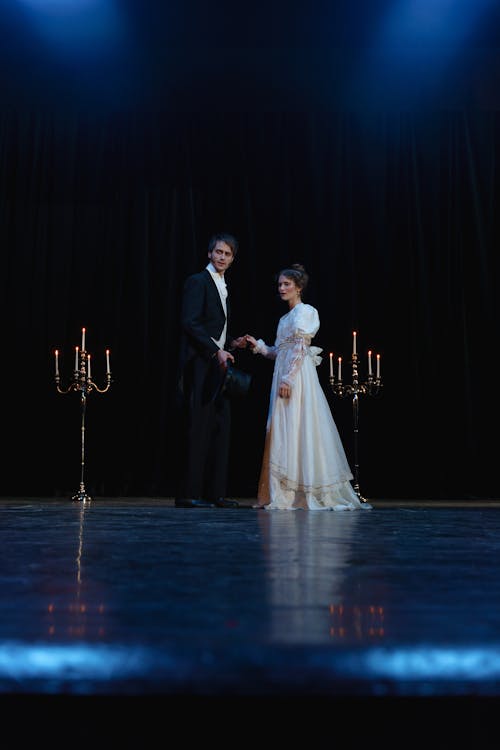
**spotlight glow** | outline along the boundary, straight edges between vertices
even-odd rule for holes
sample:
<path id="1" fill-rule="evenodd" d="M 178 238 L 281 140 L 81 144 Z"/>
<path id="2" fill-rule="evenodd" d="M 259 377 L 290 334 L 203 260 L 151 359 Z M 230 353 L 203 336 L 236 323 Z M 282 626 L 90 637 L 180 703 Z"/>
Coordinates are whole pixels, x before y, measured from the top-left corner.
<path id="1" fill-rule="evenodd" d="M 89 51 L 97 47 L 101 48 L 111 45 L 120 39 L 123 31 L 123 23 L 118 11 L 115 0 L 18 0 L 20 4 L 24 6 L 27 18 L 40 37 L 47 42 L 63 50 L 74 51 L 85 48 Z"/>
<path id="2" fill-rule="evenodd" d="M 382 22 L 380 43 L 390 45 L 407 45 L 433 43 L 446 45 L 451 44 L 457 44 L 473 33 L 479 22 L 484 19 L 484 15 L 489 9 L 494 7 L 496 0 L 405 0 L 395 4 L 390 13 Z"/>

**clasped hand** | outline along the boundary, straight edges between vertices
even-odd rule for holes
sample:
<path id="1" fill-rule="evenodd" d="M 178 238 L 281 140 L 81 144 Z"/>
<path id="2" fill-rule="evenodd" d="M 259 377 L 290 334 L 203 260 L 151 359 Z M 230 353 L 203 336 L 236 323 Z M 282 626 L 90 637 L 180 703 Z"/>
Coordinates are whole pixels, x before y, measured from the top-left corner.
<path id="1" fill-rule="evenodd" d="M 281 382 L 279 386 L 278 393 L 281 398 L 290 398 L 291 394 L 291 386 L 285 382 Z M 251 335 L 247 334 L 239 339 L 239 341 L 245 341 L 246 343 L 242 345 L 242 349 L 246 346 L 250 346 L 251 349 L 255 349 L 257 346 L 257 340 Z"/>
<path id="2" fill-rule="evenodd" d="M 224 370 L 228 368 L 230 364 L 235 362 L 235 359 L 232 353 L 224 349 L 220 349 L 217 353 L 217 359 L 220 366 Z M 248 337 L 245 335 L 234 339 L 231 342 L 231 349 L 245 349 L 248 345 Z"/>
<path id="3" fill-rule="evenodd" d="M 252 336 L 247 334 L 232 340 L 232 348 L 244 349 L 248 347 L 253 348 L 257 345 L 257 340 Z"/>

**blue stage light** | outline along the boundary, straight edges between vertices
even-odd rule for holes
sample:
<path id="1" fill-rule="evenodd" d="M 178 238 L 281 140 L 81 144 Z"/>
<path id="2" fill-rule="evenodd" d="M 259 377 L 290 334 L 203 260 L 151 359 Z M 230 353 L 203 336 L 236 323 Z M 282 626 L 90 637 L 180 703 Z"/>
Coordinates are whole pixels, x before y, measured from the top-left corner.
<path id="1" fill-rule="evenodd" d="M 41 40 L 52 45 L 57 49 L 68 52 L 94 51 L 114 46 L 123 36 L 124 24 L 115 0 L 18 0 L 19 4 L 24 10 L 25 17 Z"/>
<path id="2" fill-rule="evenodd" d="M 496 6 L 496 0 L 399 0 L 383 20 L 380 29 L 380 43 L 390 45 L 419 45 L 423 44 L 452 45 L 458 44 L 473 35 L 478 25 L 484 18 L 486 12 Z"/>

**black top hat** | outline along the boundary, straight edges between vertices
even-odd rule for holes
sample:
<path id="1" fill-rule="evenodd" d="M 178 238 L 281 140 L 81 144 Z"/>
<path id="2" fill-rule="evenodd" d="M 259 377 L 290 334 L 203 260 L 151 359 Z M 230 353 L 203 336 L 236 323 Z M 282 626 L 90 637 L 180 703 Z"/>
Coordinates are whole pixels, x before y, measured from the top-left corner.
<path id="1" fill-rule="evenodd" d="M 221 388 L 221 394 L 224 394 L 231 398 L 244 396 L 248 393 L 252 379 L 251 375 L 230 365 L 227 368 Z"/>

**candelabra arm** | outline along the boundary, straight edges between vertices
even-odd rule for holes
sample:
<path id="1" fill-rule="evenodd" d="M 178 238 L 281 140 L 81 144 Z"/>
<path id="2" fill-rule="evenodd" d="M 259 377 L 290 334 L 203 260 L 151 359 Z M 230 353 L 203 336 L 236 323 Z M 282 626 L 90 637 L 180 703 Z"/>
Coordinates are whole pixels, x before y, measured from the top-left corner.
<path id="1" fill-rule="evenodd" d="M 70 385 L 68 388 L 64 389 L 57 385 L 56 388 L 59 393 L 65 395 L 69 393 L 69 392 L 73 390 L 73 387 Z"/>
<path id="2" fill-rule="evenodd" d="M 98 392 L 100 393 L 104 393 L 108 391 L 110 387 L 111 383 L 111 373 L 107 373 L 107 383 L 105 387 L 101 389 L 94 382 L 90 380 L 88 381 L 88 385 L 90 386 Z"/>
<path id="3" fill-rule="evenodd" d="M 57 373 L 55 378 L 56 384 L 56 388 L 58 392 L 65 395 L 66 394 L 73 390 L 74 390 L 74 384 L 72 383 L 66 388 L 61 387 L 60 382 L 60 377 Z"/>

